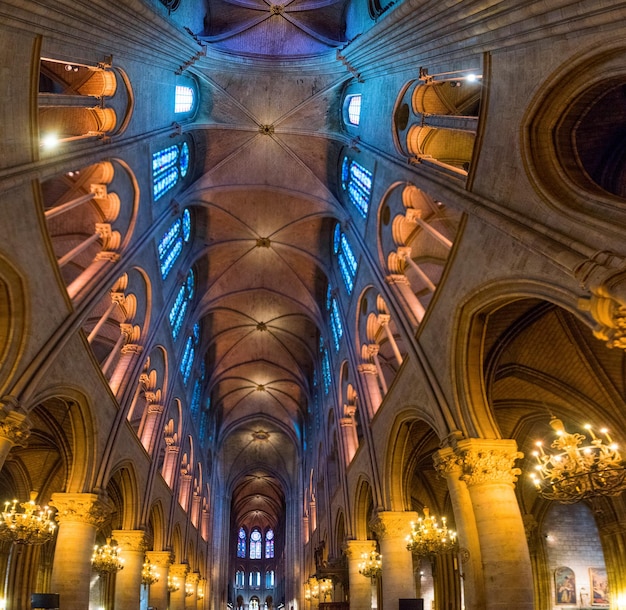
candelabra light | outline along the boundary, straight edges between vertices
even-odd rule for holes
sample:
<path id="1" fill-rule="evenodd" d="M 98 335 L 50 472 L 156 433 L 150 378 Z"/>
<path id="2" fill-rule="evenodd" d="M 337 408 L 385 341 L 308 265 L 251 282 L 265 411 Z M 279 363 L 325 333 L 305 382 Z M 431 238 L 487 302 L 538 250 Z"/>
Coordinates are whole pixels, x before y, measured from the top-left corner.
<path id="1" fill-rule="evenodd" d="M 618 495 L 626 489 L 626 467 L 617 446 L 612 440 L 607 429 L 602 428 L 600 432 L 605 439 L 597 437 L 589 424 L 584 427 L 591 437 L 590 442 L 584 434 L 567 432 L 561 419 L 552 417 L 550 424 L 557 436 L 551 444 L 552 451 L 546 451 L 541 441 L 535 443 L 539 450 L 532 452 L 538 463 L 530 476 L 539 492 L 544 498 L 565 503 L 574 503 L 586 498 Z"/>
<path id="2" fill-rule="evenodd" d="M 101 575 L 109 574 L 113 574 L 124 568 L 124 559 L 119 557 L 121 550 L 115 541 L 108 538 L 106 544 L 101 546 L 95 545 L 91 560 L 93 569 Z"/>
<path id="3" fill-rule="evenodd" d="M 439 524 L 437 516 L 431 515 L 428 507 L 423 507 L 424 516 L 419 518 L 417 522 L 412 522 L 411 525 L 412 532 L 406 537 L 407 545 L 407 549 L 412 551 L 416 556 L 435 556 L 442 553 L 457 550 L 458 546 L 456 536 L 456 532 L 448 529 L 445 516 L 441 518 L 441 524 Z"/>
<path id="4" fill-rule="evenodd" d="M 332 580 L 327 578 L 325 579 L 318 579 L 315 577 L 310 577 L 305 584 L 305 600 L 309 601 L 312 599 L 319 599 L 325 600 L 332 590 Z"/>
<path id="5" fill-rule="evenodd" d="M 178 578 L 179 577 L 174 577 L 168 576 L 168 584 L 167 588 L 170 593 L 178 591 L 180 588 L 180 582 Z"/>
<path id="6" fill-rule="evenodd" d="M 369 554 L 365 553 L 361 554 L 361 561 L 358 565 L 359 573 L 365 576 L 373 579 L 378 577 L 382 570 L 382 556 L 373 549 Z"/>
<path id="7" fill-rule="evenodd" d="M 31 492 L 29 501 L 21 503 L 16 500 L 5 502 L 4 510 L 0 515 L 0 539 L 18 544 L 35 545 L 42 544 L 50 540 L 53 536 L 57 526 L 51 517 L 53 510 L 47 506 L 41 507 L 35 503 L 37 492 Z"/>
<path id="8" fill-rule="evenodd" d="M 147 558 L 143 565 L 142 572 L 142 584 L 147 585 L 151 585 L 157 582 L 160 578 L 160 574 L 158 571 L 156 566 L 150 563 L 150 562 Z"/>
<path id="9" fill-rule="evenodd" d="M 193 584 L 189 583 L 186 583 L 185 588 L 185 597 L 190 597 L 193 595 L 194 591 L 194 589 Z"/>

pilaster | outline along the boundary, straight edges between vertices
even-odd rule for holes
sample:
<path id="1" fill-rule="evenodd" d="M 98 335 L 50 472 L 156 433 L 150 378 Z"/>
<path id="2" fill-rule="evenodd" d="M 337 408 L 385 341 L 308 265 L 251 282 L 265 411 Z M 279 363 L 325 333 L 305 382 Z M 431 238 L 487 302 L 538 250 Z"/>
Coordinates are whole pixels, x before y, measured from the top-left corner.
<path id="1" fill-rule="evenodd" d="M 350 606 L 351 610 L 370 610 L 372 603 L 373 585 L 371 579 L 359 573 L 359 564 L 362 560 L 361 558 L 363 554 L 369 555 L 370 552 L 376 549 L 376 543 L 372 540 L 348 540 L 345 545 L 345 554 L 348 559 L 349 587 L 350 591 Z"/>
<path id="2" fill-rule="evenodd" d="M 112 537 L 117 543 L 120 549 L 120 555 L 124 560 L 124 569 L 116 574 L 115 601 L 114 606 L 116 610 L 135 610 L 140 606 L 141 575 L 146 547 L 146 536 L 144 530 L 113 530 Z"/>

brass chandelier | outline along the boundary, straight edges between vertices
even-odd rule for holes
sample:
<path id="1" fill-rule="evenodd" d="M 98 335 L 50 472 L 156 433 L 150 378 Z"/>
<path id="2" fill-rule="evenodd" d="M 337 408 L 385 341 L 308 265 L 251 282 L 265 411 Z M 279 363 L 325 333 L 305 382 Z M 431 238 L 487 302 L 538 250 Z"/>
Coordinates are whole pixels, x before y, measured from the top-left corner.
<path id="1" fill-rule="evenodd" d="M 407 549 L 411 551 L 418 557 L 429 556 L 433 557 L 442 553 L 457 550 L 458 546 L 456 536 L 456 532 L 448 529 L 445 516 L 441 518 L 441 526 L 437 517 L 430 514 L 428 507 L 423 507 L 424 517 L 420 517 L 417 522 L 411 522 L 411 533 L 406 537 Z"/>
<path id="2" fill-rule="evenodd" d="M 618 496 L 626 487 L 626 466 L 618 449 L 606 429 L 599 430 L 605 440 L 596 436 L 589 424 L 584 427 L 591 437 L 590 442 L 584 434 L 567 432 L 561 420 L 553 416 L 550 423 L 557 435 L 550 447 L 555 451 L 546 451 L 541 441 L 536 442 L 537 450 L 533 452 L 538 462 L 530 476 L 539 492 L 544 498 L 565 503 L 574 503 L 587 498 L 602 496 Z"/>
<path id="3" fill-rule="evenodd" d="M 157 569 L 155 565 L 150 563 L 149 559 L 146 559 L 143 565 L 142 570 L 142 584 L 147 585 L 151 585 L 157 582 L 160 578 L 160 574 Z"/>
<path id="4" fill-rule="evenodd" d="M 310 577 L 306 582 L 304 586 L 305 590 L 305 600 L 309 601 L 312 599 L 317 599 L 319 598 L 323 600 L 329 595 L 332 589 L 332 580 L 327 578 L 323 579 L 318 579 L 315 577 Z"/>
<path id="5" fill-rule="evenodd" d="M 57 526 L 51 517 L 53 510 L 47 506 L 41 507 L 35 503 L 37 492 L 31 492 L 29 501 L 21 503 L 16 500 L 5 502 L 4 510 L 0 514 L 0 539 L 6 541 L 17 544 L 34 545 L 42 544 L 52 539 Z"/>
<path id="6" fill-rule="evenodd" d="M 119 556 L 122 549 L 115 542 L 108 538 L 106 544 L 101 546 L 95 545 L 91 560 L 93 569 L 101 575 L 114 574 L 124 568 L 124 559 Z"/>
<path id="7" fill-rule="evenodd" d="M 377 578 L 380 574 L 382 570 L 382 556 L 377 551 L 373 550 L 369 553 L 361 553 L 361 561 L 358 565 L 358 569 L 359 573 L 372 579 Z"/>
<path id="8" fill-rule="evenodd" d="M 180 588 L 180 582 L 178 578 L 179 577 L 176 577 L 168 576 L 167 588 L 170 593 L 177 592 Z"/>

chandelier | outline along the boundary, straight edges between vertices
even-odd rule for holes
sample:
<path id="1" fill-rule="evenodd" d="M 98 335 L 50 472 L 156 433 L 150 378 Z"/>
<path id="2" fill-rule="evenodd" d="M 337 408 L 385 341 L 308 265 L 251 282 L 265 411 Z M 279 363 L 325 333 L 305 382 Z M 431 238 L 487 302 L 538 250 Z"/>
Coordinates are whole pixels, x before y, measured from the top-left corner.
<path id="1" fill-rule="evenodd" d="M 607 430 L 603 428 L 599 432 L 605 437 L 606 442 L 595 435 L 590 425 L 584 426 L 592 439 L 587 442 L 587 436 L 579 433 L 568 433 L 560 419 L 552 417 L 550 424 L 557 436 L 551 445 L 553 452 L 545 452 L 541 440 L 536 443 L 538 450 L 533 452 L 538 462 L 530 476 L 541 496 L 549 500 L 554 500 L 564 503 L 574 503 L 586 498 L 617 495 L 626 489 L 626 467 L 616 445 L 612 440 Z"/>
<path id="2" fill-rule="evenodd" d="M 180 583 L 178 577 L 174 577 L 168 576 L 167 588 L 169 592 L 173 593 L 174 592 L 178 591 L 180 588 Z"/>
<path id="3" fill-rule="evenodd" d="M 117 543 L 109 538 L 104 546 L 95 545 L 91 560 L 93 569 L 101 575 L 109 574 L 113 574 L 123 569 L 124 559 L 119 557 L 121 550 Z"/>
<path id="4" fill-rule="evenodd" d="M 316 577 L 310 577 L 305 584 L 305 600 L 309 601 L 312 599 L 316 599 L 321 598 L 323 601 L 329 595 L 332 589 L 332 580 L 327 578 L 318 580 Z"/>
<path id="5" fill-rule="evenodd" d="M 160 578 L 160 574 L 158 571 L 156 566 L 150 563 L 149 559 L 146 559 L 143 565 L 142 570 L 142 584 L 147 585 L 151 585 L 157 582 Z"/>
<path id="6" fill-rule="evenodd" d="M 418 556 L 433 556 L 450 551 L 455 551 L 457 547 L 456 532 L 449 530 L 446 524 L 446 518 L 442 516 L 440 525 L 436 516 L 432 515 L 427 507 L 423 507 L 424 517 L 420 517 L 417 522 L 411 522 L 411 533 L 406 537 L 407 549 L 411 551 Z"/>
<path id="7" fill-rule="evenodd" d="M 11 502 L 5 502 L 4 510 L 0 515 L 0 539 L 6 541 L 19 544 L 36 545 L 45 543 L 52 538 L 56 529 L 56 524 L 51 518 L 53 510 L 47 506 L 41 507 L 35 503 L 37 492 L 31 492 L 29 502 L 18 503 L 18 499 Z"/>
<path id="8" fill-rule="evenodd" d="M 194 592 L 194 588 L 192 583 L 186 583 L 185 588 L 185 597 L 190 597 L 192 596 Z"/>
<path id="9" fill-rule="evenodd" d="M 373 549 L 369 554 L 365 553 L 360 554 L 362 560 L 358 565 L 359 573 L 365 576 L 373 579 L 379 576 L 382 570 L 382 556 Z"/>

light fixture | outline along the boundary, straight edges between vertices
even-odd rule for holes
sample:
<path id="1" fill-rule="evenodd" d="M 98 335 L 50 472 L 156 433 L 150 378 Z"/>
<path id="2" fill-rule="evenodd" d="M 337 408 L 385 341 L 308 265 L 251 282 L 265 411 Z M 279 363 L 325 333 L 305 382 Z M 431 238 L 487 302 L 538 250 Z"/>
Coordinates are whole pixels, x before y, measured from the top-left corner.
<path id="1" fill-rule="evenodd" d="M 430 514 L 428 507 L 423 507 L 424 517 L 420 517 L 417 522 L 412 522 L 411 527 L 412 531 L 406 538 L 407 548 L 419 557 L 426 556 L 432 557 L 442 553 L 457 550 L 456 532 L 448 529 L 445 516 L 441 518 L 441 526 L 436 516 Z"/>
<path id="2" fill-rule="evenodd" d="M 305 584 L 305 600 L 309 601 L 312 599 L 316 599 L 321 598 L 323 601 L 329 595 L 332 589 L 332 580 L 327 578 L 323 579 L 318 579 L 315 577 L 310 577 Z"/>
<path id="3" fill-rule="evenodd" d="M 536 443 L 538 450 L 533 452 L 538 462 L 530 476 L 542 497 L 564 503 L 574 503 L 586 498 L 617 495 L 626 489 L 626 467 L 617 446 L 612 440 L 607 430 L 603 428 L 599 432 L 605 437 L 606 442 L 595 435 L 590 425 L 584 426 L 591 438 L 589 442 L 584 434 L 567 432 L 561 420 L 553 416 L 549 424 L 555 431 L 557 436 L 551 444 L 552 452 L 544 450 L 541 440 Z"/>
<path id="4" fill-rule="evenodd" d="M 124 559 L 119 557 L 121 550 L 115 541 L 108 538 L 106 544 L 101 546 L 95 545 L 91 560 L 93 569 L 101 575 L 109 574 L 113 574 L 123 569 Z"/>
<path id="5" fill-rule="evenodd" d="M 41 138 L 40 143 L 41 147 L 48 150 L 51 150 L 55 148 L 59 145 L 60 141 L 57 135 L 52 133 L 50 133 L 45 135 Z"/>
<path id="6" fill-rule="evenodd" d="M 378 577 L 382 570 L 382 556 L 373 549 L 369 554 L 365 553 L 361 554 L 361 561 L 358 565 L 359 573 L 369 578 L 374 579 Z"/>
<path id="7" fill-rule="evenodd" d="M 5 502 L 5 507 L 0 516 L 0 539 L 14 543 L 32 545 L 42 544 L 50 540 L 53 536 L 57 526 L 51 518 L 53 510 L 47 506 L 41 507 L 35 503 L 37 492 L 32 491 L 28 502 L 18 503 L 17 499 L 10 502 Z"/>
<path id="8" fill-rule="evenodd" d="M 180 588 L 180 582 L 178 578 L 179 577 L 174 577 L 168 576 L 168 580 L 167 587 L 168 591 L 171 593 L 178 591 Z"/>
<path id="9" fill-rule="evenodd" d="M 192 583 L 186 583 L 185 588 L 185 597 L 190 597 L 192 596 L 194 592 L 194 588 Z"/>
<path id="10" fill-rule="evenodd" d="M 142 570 L 142 584 L 147 585 L 151 585 L 157 582 L 160 578 L 160 574 L 157 569 L 155 565 L 150 563 L 149 559 L 146 559 L 143 565 Z"/>

